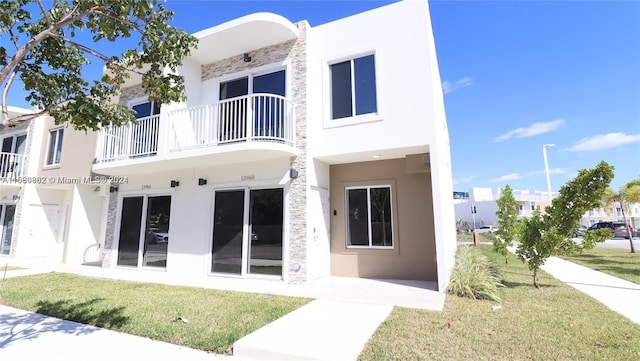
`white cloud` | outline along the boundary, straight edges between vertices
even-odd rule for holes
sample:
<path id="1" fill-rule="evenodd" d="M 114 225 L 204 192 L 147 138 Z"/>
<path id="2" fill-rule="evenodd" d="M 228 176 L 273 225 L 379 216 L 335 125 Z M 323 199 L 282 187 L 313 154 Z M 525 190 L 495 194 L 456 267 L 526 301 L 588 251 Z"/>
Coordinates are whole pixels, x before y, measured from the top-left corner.
<path id="1" fill-rule="evenodd" d="M 500 177 L 491 179 L 490 178 L 489 182 L 493 183 L 509 181 L 517 180 L 522 178 L 523 176 L 522 174 L 518 173 L 512 173 L 510 174 L 504 175 Z"/>
<path id="2" fill-rule="evenodd" d="M 602 134 L 584 138 L 579 141 L 571 147 L 560 149 L 560 151 L 585 152 L 588 151 L 596 151 L 621 147 L 631 143 L 640 142 L 640 134 L 634 135 L 629 135 L 622 133 L 610 133 L 608 134 Z"/>
<path id="3" fill-rule="evenodd" d="M 461 184 L 470 183 L 477 177 L 475 176 L 467 176 L 469 177 L 465 177 L 453 179 L 453 184 Z"/>
<path id="4" fill-rule="evenodd" d="M 532 177 L 538 177 L 546 174 L 546 170 L 539 170 L 537 171 L 533 171 L 525 173 L 513 173 L 505 175 L 495 178 L 489 180 L 489 182 L 494 183 L 506 182 L 511 181 Z M 561 175 L 570 172 L 571 170 L 564 168 L 549 168 L 549 175 Z"/>
<path id="5" fill-rule="evenodd" d="M 473 85 L 473 79 L 469 77 L 465 77 L 458 80 L 454 82 L 446 81 L 445 80 L 442 84 L 442 89 L 444 94 L 450 93 L 461 88 L 469 87 L 469 86 Z"/>
<path id="6" fill-rule="evenodd" d="M 554 131 L 558 129 L 565 123 L 565 119 L 558 119 L 553 121 L 545 122 L 541 122 L 535 123 L 527 127 L 521 127 L 498 136 L 494 141 L 497 142 L 510 139 L 514 137 L 519 138 L 524 138 L 542 134 Z"/>

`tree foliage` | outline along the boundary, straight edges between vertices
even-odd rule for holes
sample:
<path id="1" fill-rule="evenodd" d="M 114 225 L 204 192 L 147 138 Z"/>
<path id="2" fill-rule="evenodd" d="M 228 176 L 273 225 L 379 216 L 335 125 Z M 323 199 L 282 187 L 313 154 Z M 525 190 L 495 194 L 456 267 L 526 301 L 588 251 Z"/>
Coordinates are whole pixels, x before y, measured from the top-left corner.
<path id="1" fill-rule="evenodd" d="M 589 210 L 599 207 L 607 188 L 614 176 L 613 167 L 602 160 L 594 169 L 583 169 L 579 171 L 577 176 L 560 188 L 558 197 L 554 198 L 551 205 L 546 208 L 546 214 L 542 215 L 537 211 L 530 219 L 525 219 L 520 230 L 519 244 L 516 253 L 522 261 L 526 263 L 533 272 L 533 285 L 538 288 L 538 271 L 548 258 L 553 256 L 569 254 L 593 248 L 597 242 L 605 241 L 610 235 L 609 230 L 588 232 L 578 244 L 572 237 L 572 230 L 577 226 L 582 215 Z"/>
<path id="2" fill-rule="evenodd" d="M 518 217 L 518 210 L 519 202 L 514 198 L 513 191 L 509 185 L 507 185 L 502 189 L 501 196 L 496 200 L 498 209 L 496 213 L 496 216 L 498 220 L 498 227 L 495 232 L 495 236 L 493 240 L 493 247 L 495 251 L 504 256 L 505 260 L 505 263 L 508 263 L 508 247 L 511 247 L 517 236 L 519 222 Z"/>
<path id="3" fill-rule="evenodd" d="M 48 3 L 41 0 L 9 0 L 0 2 L 0 33 L 5 41 L 0 44 L 0 84 L 3 88 L 2 97 L 2 126 L 31 119 L 43 114 L 49 114 L 59 123 L 68 123 L 79 130 L 96 129 L 102 124 L 123 124 L 134 119 L 132 111 L 120 104 L 114 104 L 113 99 L 119 96 L 123 85 L 131 74 L 141 75 L 141 84 L 150 100 L 165 103 L 184 100 L 184 85 L 182 77 L 175 73 L 182 60 L 196 44 L 197 40 L 187 33 L 170 25 L 173 13 L 165 8 L 158 0 L 139 1 L 135 0 L 54 0 Z M 9 119 L 7 96 L 17 78 L 21 80 L 27 95 L 25 99 L 37 112 Z M 137 46 L 115 55 L 105 54 L 96 49 L 96 45 L 121 41 L 126 38 L 137 39 Z M 87 80 L 82 71 L 94 58 L 103 63 L 105 71 L 99 79 Z"/>

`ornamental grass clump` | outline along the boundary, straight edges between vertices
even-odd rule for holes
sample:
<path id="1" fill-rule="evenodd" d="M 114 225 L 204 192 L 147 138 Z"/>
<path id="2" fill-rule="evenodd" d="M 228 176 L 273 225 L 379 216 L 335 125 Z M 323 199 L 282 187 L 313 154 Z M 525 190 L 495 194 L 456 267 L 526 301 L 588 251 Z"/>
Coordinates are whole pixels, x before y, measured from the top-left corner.
<path id="1" fill-rule="evenodd" d="M 505 286 L 501 283 L 501 276 L 498 270 L 489 258 L 484 255 L 474 247 L 464 246 L 458 248 L 456 259 L 451 278 L 450 283 L 447 289 L 448 293 L 473 299 L 483 299 L 495 301 L 501 301 L 498 291 L 499 287 Z"/>

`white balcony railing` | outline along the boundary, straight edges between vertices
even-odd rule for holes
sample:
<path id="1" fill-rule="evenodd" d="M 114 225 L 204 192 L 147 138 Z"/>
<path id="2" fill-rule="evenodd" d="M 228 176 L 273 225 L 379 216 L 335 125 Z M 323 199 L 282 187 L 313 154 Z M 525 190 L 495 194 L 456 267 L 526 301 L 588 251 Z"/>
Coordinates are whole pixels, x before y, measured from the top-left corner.
<path id="1" fill-rule="evenodd" d="M 23 176 L 25 161 L 25 155 L 21 154 L 12 153 L 0 152 L 0 179 L 5 180 L 11 181 Z"/>
<path id="2" fill-rule="evenodd" d="M 252 94 L 236 98 L 220 101 L 219 103 L 172 111 L 168 114 L 169 126 L 169 150 L 173 151 L 202 146 L 210 146 L 247 141 L 255 141 L 278 142 L 294 146 L 294 106 L 291 101 L 281 96 L 269 94 Z"/>
<path id="3" fill-rule="evenodd" d="M 102 162 L 153 155 L 157 154 L 158 146 L 159 115 L 154 115 L 148 117 L 137 119 L 137 123 L 133 123 L 123 126 L 109 126 L 102 128 L 100 134 L 97 161 Z"/>
<path id="4" fill-rule="evenodd" d="M 251 94 L 211 104 L 171 111 L 163 119 L 162 128 L 160 128 L 160 115 L 138 119 L 138 123 L 119 127 L 106 127 L 101 130 L 97 161 L 102 162 L 154 155 L 163 149 L 162 145 L 166 145 L 167 150 L 173 152 L 199 147 L 214 146 L 243 142 L 274 142 L 295 146 L 295 136 L 294 104 L 285 97 L 271 94 Z"/>

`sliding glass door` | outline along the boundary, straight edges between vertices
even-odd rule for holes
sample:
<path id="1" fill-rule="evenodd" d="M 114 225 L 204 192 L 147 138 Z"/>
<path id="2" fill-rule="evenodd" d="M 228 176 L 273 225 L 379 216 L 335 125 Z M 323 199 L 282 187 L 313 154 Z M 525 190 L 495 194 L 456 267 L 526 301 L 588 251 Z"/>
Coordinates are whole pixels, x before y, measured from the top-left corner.
<path id="1" fill-rule="evenodd" d="M 169 226 L 171 202 L 171 196 L 145 196 L 138 196 L 124 197 L 122 203 L 117 263 L 119 266 L 152 267 L 165 268 L 167 260 L 169 235 Z"/>
<path id="2" fill-rule="evenodd" d="M 214 199 L 214 221 L 211 272 L 241 275 L 250 274 L 282 276 L 283 250 L 283 192 L 282 188 L 253 190 L 241 189 L 216 191 Z"/>

